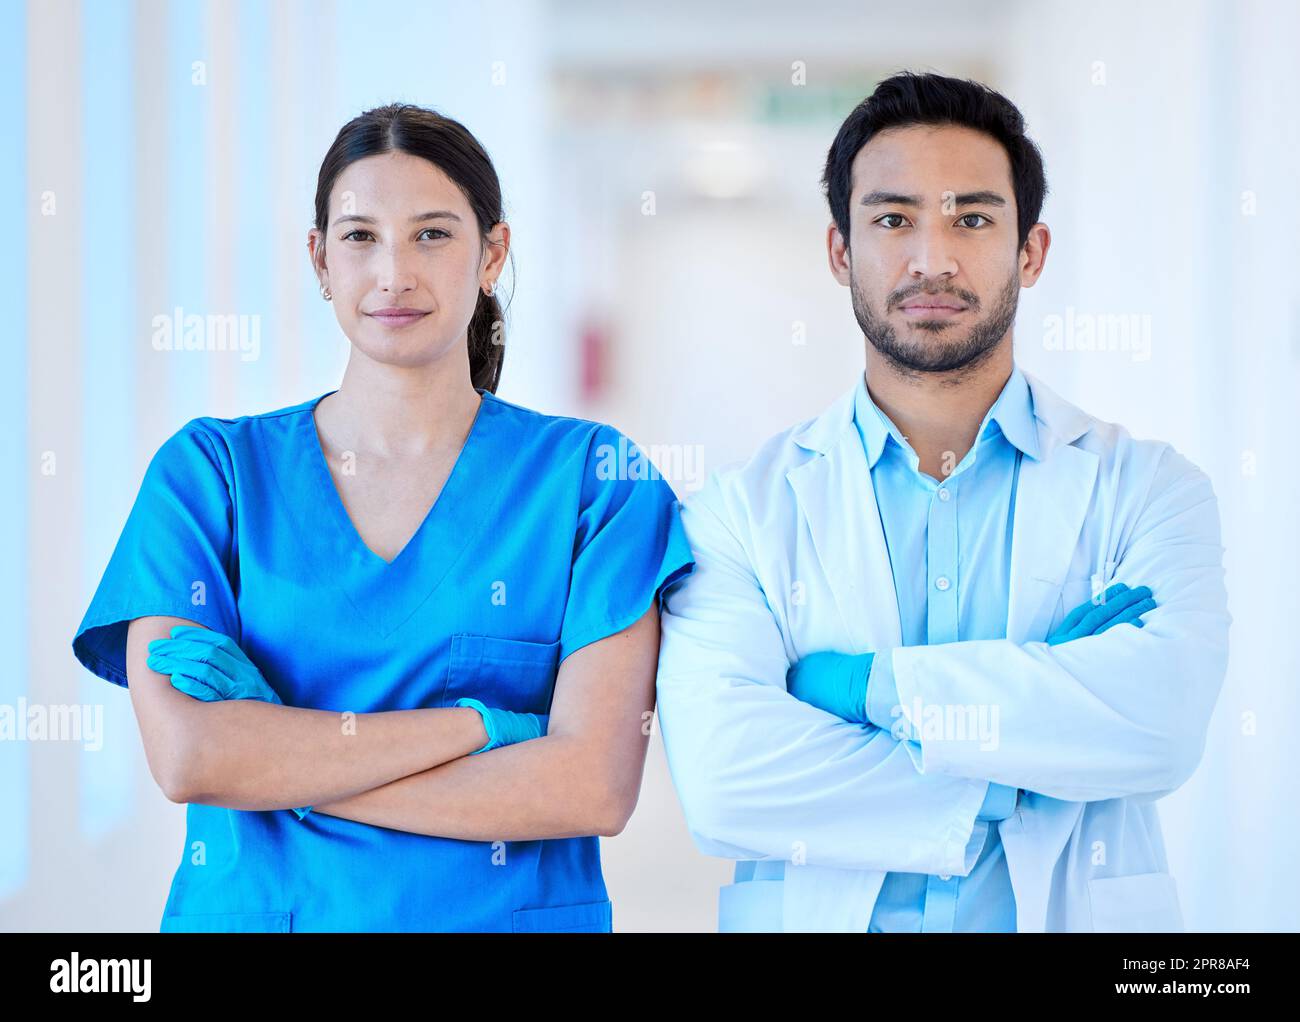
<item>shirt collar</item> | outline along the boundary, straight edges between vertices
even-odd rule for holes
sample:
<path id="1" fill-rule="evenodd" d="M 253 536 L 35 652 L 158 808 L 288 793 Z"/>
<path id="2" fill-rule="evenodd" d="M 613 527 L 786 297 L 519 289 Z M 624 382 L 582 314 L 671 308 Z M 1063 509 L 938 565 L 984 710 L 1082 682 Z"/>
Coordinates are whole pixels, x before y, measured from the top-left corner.
<path id="1" fill-rule="evenodd" d="M 1040 457 L 1032 395 L 1023 373 L 1018 366 L 1013 366 L 1012 372 L 1000 394 L 984 417 L 977 435 L 977 443 L 995 436 L 1000 431 L 1013 446 L 1036 460 Z M 869 467 L 873 468 L 884 451 L 887 442 L 891 437 L 902 451 L 909 450 L 900 431 L 871 398 L 865 382 L 865 374 L 859 374 L 854 403 L 854 419 L 866 453 Z"/>

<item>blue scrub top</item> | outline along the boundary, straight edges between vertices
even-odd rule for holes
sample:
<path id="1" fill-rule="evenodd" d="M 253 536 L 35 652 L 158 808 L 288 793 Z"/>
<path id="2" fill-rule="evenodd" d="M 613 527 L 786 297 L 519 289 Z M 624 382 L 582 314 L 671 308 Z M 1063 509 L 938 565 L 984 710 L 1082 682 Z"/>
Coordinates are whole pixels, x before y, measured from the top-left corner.
<path id="1" fill-rule="evenodd" d="M 235 419 L 195 418 L 166 441 L 150 463 L 132 512 L 72 644 L 77 660 L 101 678 L 126 687 L 125 645 L 129 621 L 142 616 L 169 615 L 190 619 L 235 638 L 287 706 L 367 712 L 450 706 L 463 696 L 514 711 L 548 713 L 558 666 L 571 652 L 631 625 L 694 567 L 674 493 L 639 449 L 609 425 L 533 412 L 480 389 L 482 400 L 468 438 L 434 506 L 408 544 L 390 564 L 366 547 L 349 519 L 318 441 L 312 411 L 328 393 L 293 407 Z M 253 811 L 189 804 L 185 847 L 164 909 L 164 931 L 495 931 L 528 930 L 609 931 L 612 919 L 595 837 L 479 843 L 410 833 L 315 813 L 300 820 L 292 810 Z"/>

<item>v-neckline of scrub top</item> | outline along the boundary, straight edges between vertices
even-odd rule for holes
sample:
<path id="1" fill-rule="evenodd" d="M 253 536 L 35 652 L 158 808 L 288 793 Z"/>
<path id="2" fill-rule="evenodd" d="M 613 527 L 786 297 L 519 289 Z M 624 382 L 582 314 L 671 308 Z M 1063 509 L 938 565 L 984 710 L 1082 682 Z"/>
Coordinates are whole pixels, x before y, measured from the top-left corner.
<path id="1" fill-rule="evenodd" d="M 482 400 L 464 443 L 438 495 L 413 534 L 390 563 L 366 545 L 351 519 L 331 473 L 314 421 L 314 408 L 335 389 L 307 403 L 298 425 L 298 439 L 306 451 L 282 464 L 291 484 L 283 487 L 286 493 L 317 500 L 324 509 L 325 527 L 297 529 L 312 563 L 323 566 L 327 579 L 343 591 L 360 617 L 369 620 L 385 638 L 402 626 L 438 587 L 456 561 L 487 524 L 505 473 L 492 470 L 493 426 L 501 406 L 490 392 L 477 388 Z"/>

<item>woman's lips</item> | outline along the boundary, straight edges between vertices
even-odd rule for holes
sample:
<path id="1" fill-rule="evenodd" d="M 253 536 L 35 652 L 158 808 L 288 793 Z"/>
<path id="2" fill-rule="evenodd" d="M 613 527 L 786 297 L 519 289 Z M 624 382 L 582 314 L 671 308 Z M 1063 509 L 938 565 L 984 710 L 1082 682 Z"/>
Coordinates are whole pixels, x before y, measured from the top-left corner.
<path id="1" fill-rule="evenodd" d="M 376 313 L 370 314 L 374 319 L 386 326 L 396 328 L 408 325 L 424 317 L 428 313 L 420 312 L 398 314 L 394 313 Z"/>

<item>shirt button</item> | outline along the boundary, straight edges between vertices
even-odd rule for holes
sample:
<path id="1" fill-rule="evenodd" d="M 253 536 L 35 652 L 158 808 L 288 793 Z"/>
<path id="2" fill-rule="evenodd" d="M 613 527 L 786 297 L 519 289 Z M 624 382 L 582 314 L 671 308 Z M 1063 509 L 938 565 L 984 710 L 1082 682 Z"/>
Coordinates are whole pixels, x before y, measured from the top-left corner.
<path id="1" fill-rule="evenodd" d="M 945 576 L 939 576 L 935 581 L 935 587 L 941 591 L 947 591 L 950 587 L 950 580 Z"/>
<path id="2" fill-rule="evenodd" d="M 951 495 L 949 491 L 945 488 L 941 488 L 937 491 L 940 501 L 946 502 L 950 499 Z"/>

